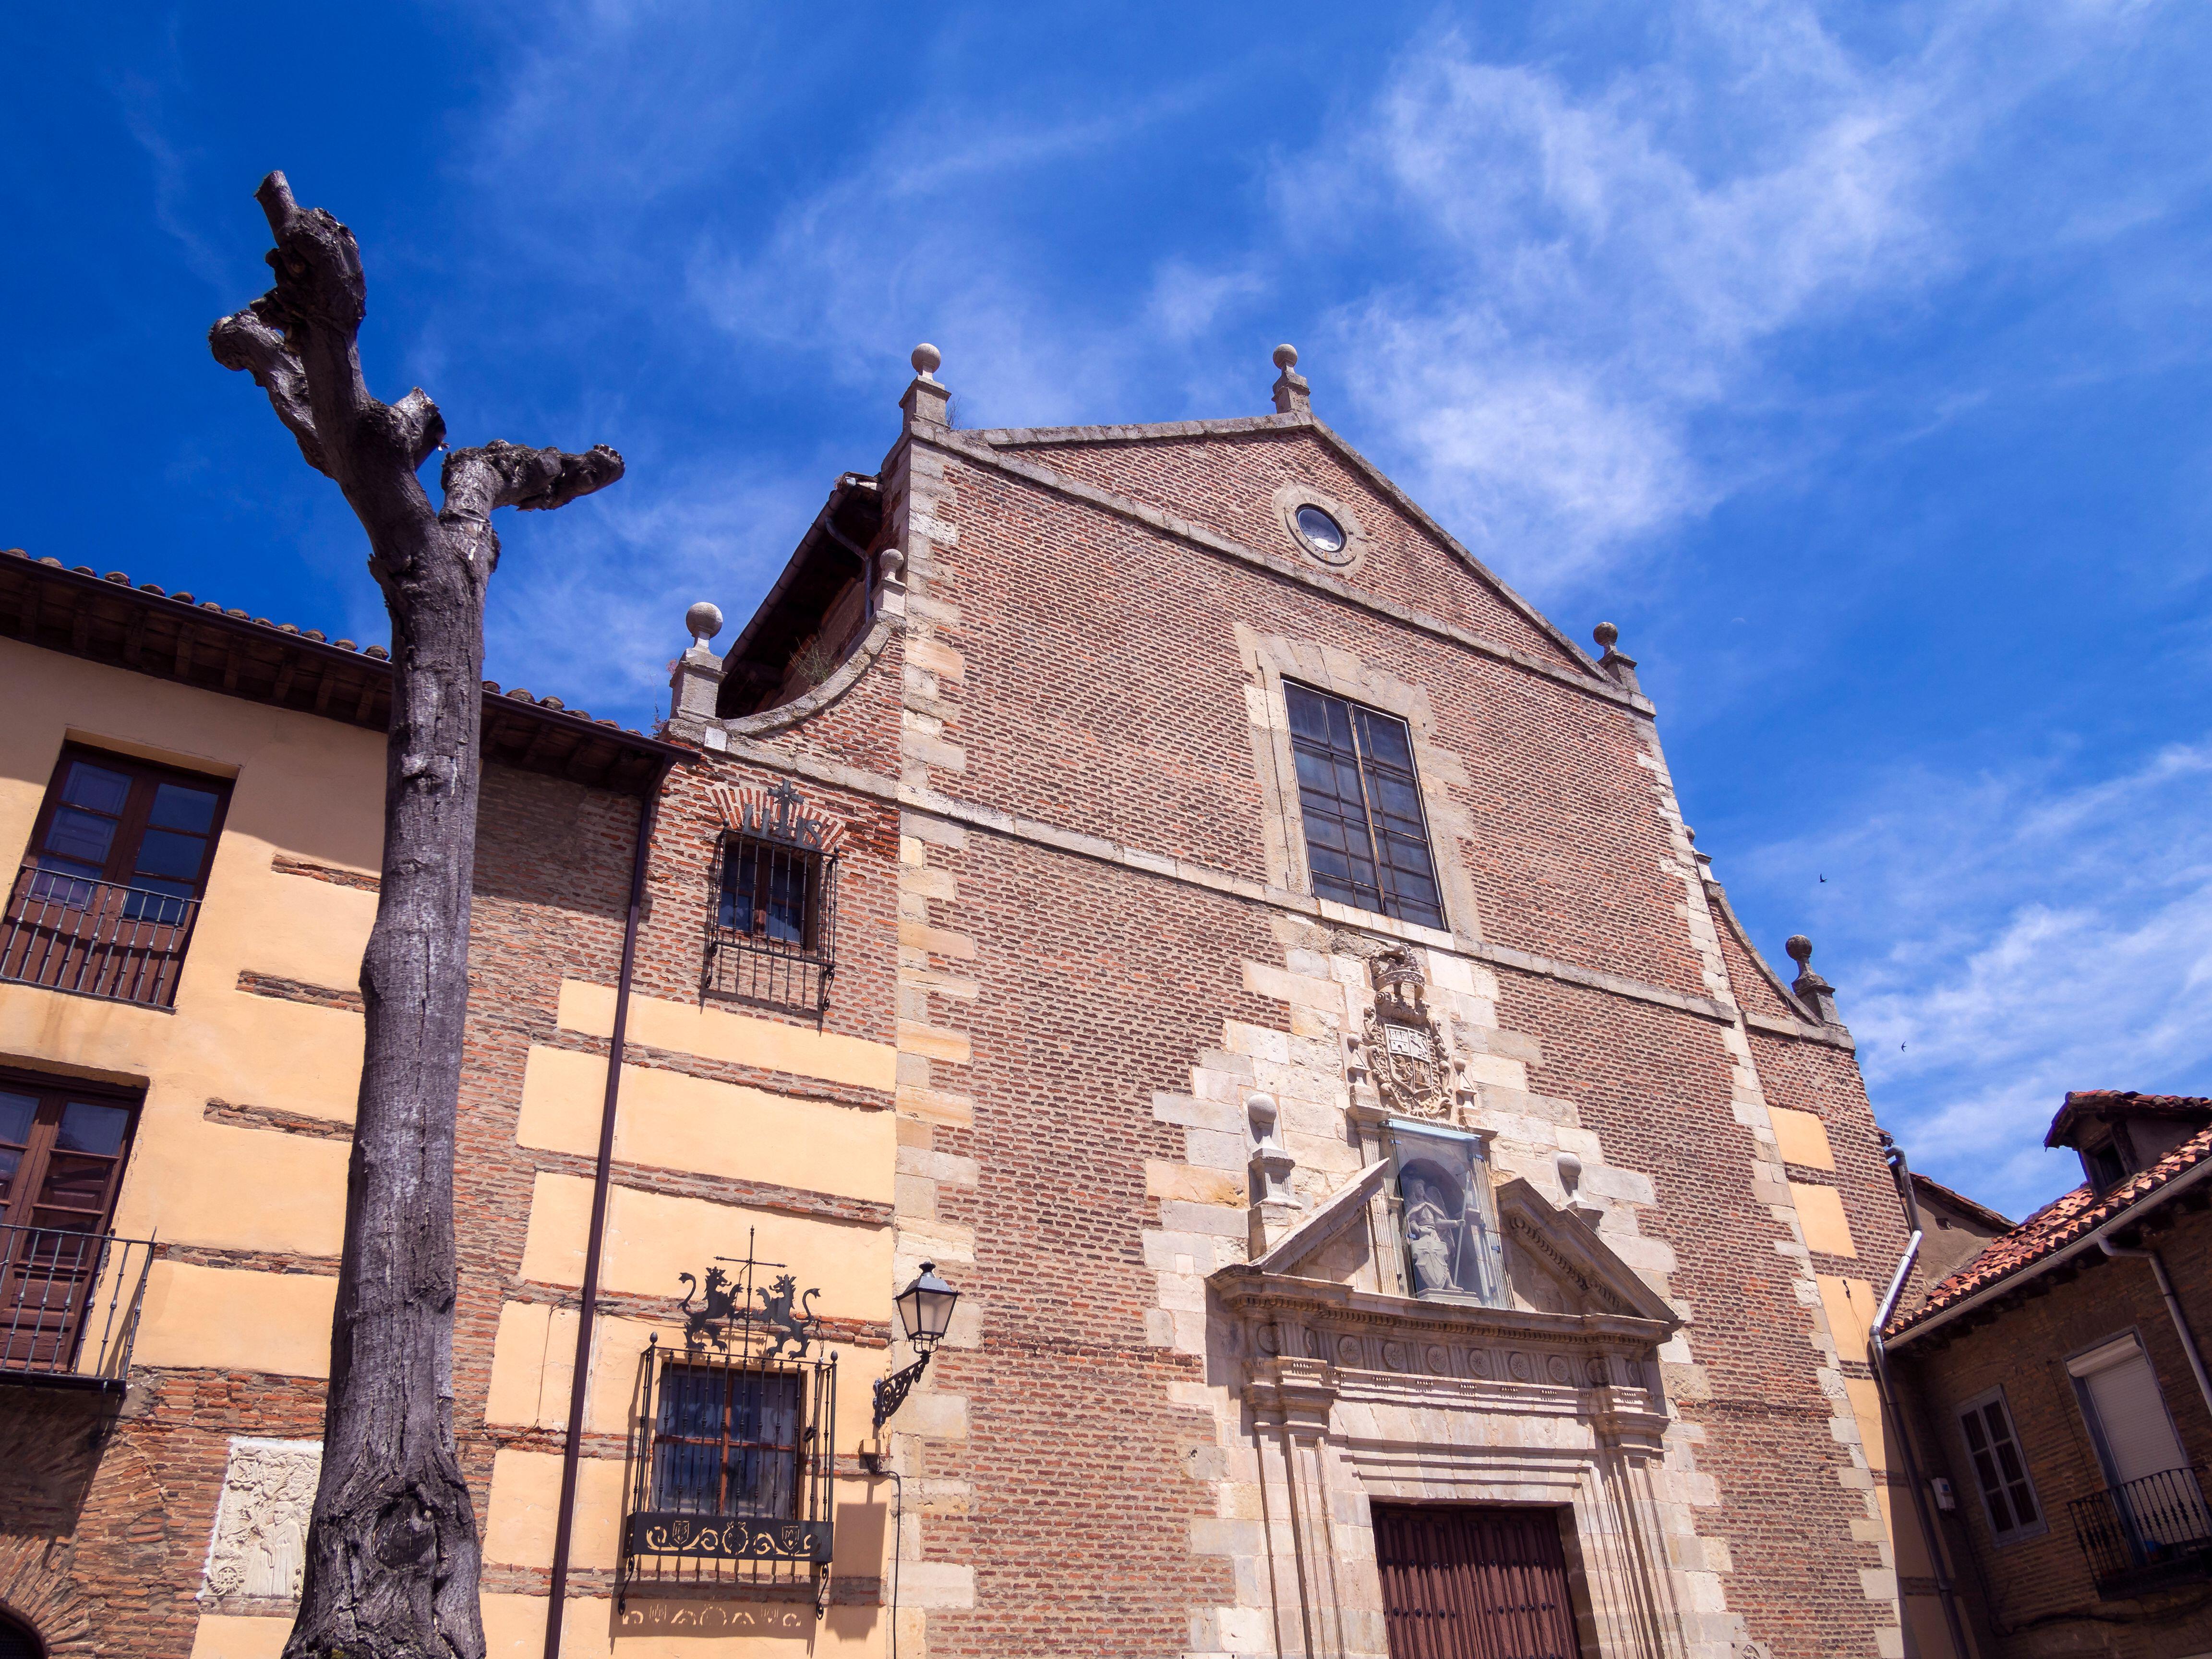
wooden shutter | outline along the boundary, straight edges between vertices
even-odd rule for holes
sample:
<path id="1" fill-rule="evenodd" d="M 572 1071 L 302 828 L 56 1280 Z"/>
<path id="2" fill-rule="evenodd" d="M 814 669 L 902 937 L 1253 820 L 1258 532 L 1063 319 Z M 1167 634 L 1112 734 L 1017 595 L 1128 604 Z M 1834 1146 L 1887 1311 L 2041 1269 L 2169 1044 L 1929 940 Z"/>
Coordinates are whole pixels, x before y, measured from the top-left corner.
<path id="1" fill-rule="evenodd" d="M 1563 1510 L 1529 1507 L 1376 1504 L 1372 1511 L 1391 1659 L 1580 1659 L 1579 1644 L 1560 1532 Z"/>

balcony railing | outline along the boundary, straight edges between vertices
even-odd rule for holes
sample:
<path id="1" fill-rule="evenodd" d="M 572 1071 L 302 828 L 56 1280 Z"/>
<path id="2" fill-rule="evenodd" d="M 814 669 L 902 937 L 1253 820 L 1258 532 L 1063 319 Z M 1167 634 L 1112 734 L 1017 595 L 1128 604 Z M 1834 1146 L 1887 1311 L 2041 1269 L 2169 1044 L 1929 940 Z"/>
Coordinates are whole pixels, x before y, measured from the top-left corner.
<path id="1" fill-rule="evenodd" d="M 120 1389 L 125 1379 L 154 1249 L 152 1241 L 125 1239 L 107 1234 L 0 1224 L 0 1382 L 45 1382 L 61 1386 Z"/>
<path id="2" fill-rule="evenodd" d="M 2169 1583 L 2202 1580 L 2212 1566 L 2212 1508 L 2208 1508 L 2197 1469 L 2180 1468 L 2144 1477 L 2073 1502 L 2069 1507 L 2077 1540 L 2087 1557 L 2100 1597 L 2112 1600 Z"/>
<path id="3" fill-rule="evenodd" d="M 178 977 L 198 912 L 199 900 L 26 866 L 18 873 L 0 928 L 0 979 L 157 1007 L 173 1006 Z"/>

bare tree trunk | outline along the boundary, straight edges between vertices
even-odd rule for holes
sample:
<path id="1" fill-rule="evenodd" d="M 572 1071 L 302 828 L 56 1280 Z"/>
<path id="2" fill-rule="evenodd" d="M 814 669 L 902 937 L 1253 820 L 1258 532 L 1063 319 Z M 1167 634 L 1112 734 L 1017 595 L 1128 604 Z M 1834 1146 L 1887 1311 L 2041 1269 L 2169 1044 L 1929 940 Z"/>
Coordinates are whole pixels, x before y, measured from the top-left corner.
<path id="1" fill-rule="evenodd" d="M 252 374 L 310 464 L 337 482 L 363 526 L 392 621 L 394 680 L 390 718 L 381 894 L 362 972 L 367 1037 L 349 1182 L 321 1475 L 309 1529 L 302 1601 L 284 1659 L 479 1659 L 484 1651 L 478 1603 L 479 1537 L 453 1439 L 453 1325 L 457 1283 L 452 1196 L 457 1106 L 465 1021 L 473 855 L 481 773 L 479 738 L 484 597 L 500 545 L 489 518 L 494 507 L 554 508 L 620 477 L 622 459 L 603 446 L 582 456 L 498 443 L 450 453 L 442 470 L 443 508 L 433 509 L 416 471 L 444 441 L 443 417 L 419 387 L 390 406 L 367 392 L 356 347 L 366 288 L 353 235 L 326 212 L 298 209 L 282 173 L 270 173 L 257 192 L 275 235 L 275 289 L 210 331 L 217 362 Z"/>

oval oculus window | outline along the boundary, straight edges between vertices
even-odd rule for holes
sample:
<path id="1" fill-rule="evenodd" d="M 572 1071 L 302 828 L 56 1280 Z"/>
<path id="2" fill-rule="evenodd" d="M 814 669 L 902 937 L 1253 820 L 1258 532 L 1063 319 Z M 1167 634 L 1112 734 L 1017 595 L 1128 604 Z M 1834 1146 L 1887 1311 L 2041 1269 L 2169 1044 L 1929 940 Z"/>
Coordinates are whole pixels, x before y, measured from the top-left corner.
<path id="1" fill-rule="evenodd" d="M 1328 557 L 1341 554 L 1347 544 L 1345 532 L 1334 518 L 1317 506 L 1308 504 L 1300 507 L 1296 512 L 1295 521 L 1298 532 L 1316 554 Z"/>

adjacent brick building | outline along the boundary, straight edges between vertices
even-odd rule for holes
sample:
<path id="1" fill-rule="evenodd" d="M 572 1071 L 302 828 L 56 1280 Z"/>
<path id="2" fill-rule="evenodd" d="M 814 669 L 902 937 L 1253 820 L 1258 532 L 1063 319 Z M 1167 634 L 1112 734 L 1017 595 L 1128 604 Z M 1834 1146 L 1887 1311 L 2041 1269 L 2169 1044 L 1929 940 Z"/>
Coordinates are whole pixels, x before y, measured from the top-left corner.
<path id="1" fill-rule="evenodd" d="M 1945 1650 L 1929 1596 L 1900 1597 L 1867 1329 L 1906 1232 L 1844 1028 L 1809 967 L 1785 983 L 1745 936 L 1680 814 L 1649 703 L 1608 628 L 1594 658 L 1522 600 L 1320 420 L 1287 353 L 1271 415 L 1143 427 L 959 431 L 926 348 L 882 465 L 840 477 L 776 585 L 724 652 L 712 606 L 695 607 L 662 738 L 623 734 L 530 698 L 493 696 L 464 1118 L 463 1268 L 455 1419 L 481 1504 L 492 1650 L 541 1653 L 554 1582 L 565 1584 L 562 1654 L 875 1652 L 941 1656 L 1455 1653 L 1503 1620 L 1527 1650 L 1604 1656 L 1894 1655 Z M 112 1229 L 160 1240 L 155 1273 L 217 1296 L 187 1319 L 149 1291 L 124 1394 L 27 1392 L 108 1425 L 64 1477 L 7 1485 L 1 1604 L 57 1649 L 252 1659 L 281 1648 L 311 1456 L 359 1018 L 347 1001 L 375 871 L 376 675 L 355 653 L 19 560 L 9 684 L 98 678 L 105 713 L 73 714 L 65 685 L 15 761 L 16 840 L 33 853 L 64 744 L 237 780 L 215 862 L 270 895 L 224 951 L 195 934 L 171 1014 L 112 1009 L 48 984 L 0 985 L 0 1062 L 35 1078 L 100 1076 L 140 1115 Z M 927 1261 L 962 1294 L 948 1335 L 878 1437 L 868 1382 L 915 1358 L 890 1307 Z M 267 1005 L 329 1036 L 241 1040 L 170 1079 L 176 1044 L 107 1053 L 110 1027 L 167 1033 Z M 296 803 L 309 761 L 343 781 L 315 836 L 240 818 L 247 783 Z M 192 725 L 244 702 L 294 747 L 218 755 Z M 641 799 L 654 805 L 629 982 L 620 970 Z M 594 1320 L 579 1432 L 569 1428 L 580 1316 Z M 295 891 L 345 914 L 307 930 L 284 924 Z M 277 1062 L 312 1048 L 312 1083 Z M 285 1194 L 257 1216 L 236 1191 Z"/>
<path id="2" fill-rule="evenodd" d="M 1886 1341 L 1932 1493 L 1954 1590 L 1980 1651 L 2008 1659 L 2091 1653 L 2118 1659 L 2169 1659 L 2212 1651 L 2212 1516 L 2201 1481 L 2212 1447 L 2212 1385 L 2196 1336 L 2212 1316 L 2212 1100 L 2099 1091 L 2069 1093 L 2045 1143 L 2081 1155 L 2085 1182 L 1990 1243 L 1892 1324 Z"/>

